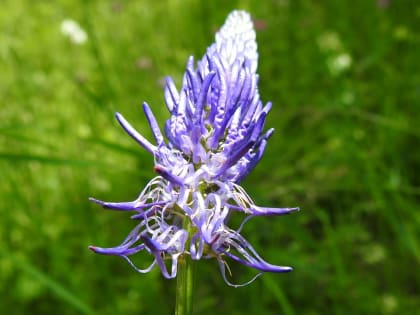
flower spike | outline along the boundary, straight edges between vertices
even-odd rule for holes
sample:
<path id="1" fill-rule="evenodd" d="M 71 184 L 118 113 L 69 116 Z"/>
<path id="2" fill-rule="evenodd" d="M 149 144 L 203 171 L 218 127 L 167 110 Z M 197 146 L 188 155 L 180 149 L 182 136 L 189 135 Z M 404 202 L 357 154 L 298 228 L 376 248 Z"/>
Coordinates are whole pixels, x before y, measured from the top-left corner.
<path id="1" fill-rule="evenodd" d="M 125 131 L 145 149 L 154 155 L 154 171 L 160 175 L 152 179 L 134 201 L 124 202 L 107 202 L 92 198 L 89 199 L 106 209 L 134 212 L 130 216 L 137 224 L 122 243 L 118 246 L 109 248 L 90 246 L 90 250 L 99 254 L 119 256 L 125 260 L 138 272 L 145 273 L 157 266 L 166 279 L 176 278 L 179 258 L 188 255 L 194 260 L 215 258 L 221 271 L 222 277 L 229 286 L 237 287 L 249 284 L 265 272 L 283 273 L 291 271 L 292 267 L 272 265 L 263 259 L 241 233 L 245 223 L 255 216 L 286 215 L 299 210 L 299 208 L 271 208 L 257 206 L 239 184 L 246 177 L 262 158 L 267 142 L 274 130 L 264 131 L 266 117 L 272 107 L 271 103 L 263 104 L 259 96 L 257 68 L 258 58 L 256 36 L 250 15 L 243 11 L 233 11 L 215 37 L 215 42 L 207 50 L 205 55 L 195 63 L 193 56 L 188 59 L 182 85 L 179 91 L 170 77 L 166 79 L 164 98 L 170 114 L 162 133 L 149 105 L 143 102 L 143 110 L 151 129 L 155 144 L 151 143 L 138 132 L 117 112 L 116 118 Z M 228 280 L 226 269 L 230 272 L 228 261 L 237 262 L 254 269 L 257 274 L 244 284 L 233 284 Z M 136 267 L 129 257 L 143 251 L 152 255 L 152 263 L 144 269 Z M 239 212 L 245 216 L 240 227 L 233 231 L 228 225 L 229 218 Z"/>

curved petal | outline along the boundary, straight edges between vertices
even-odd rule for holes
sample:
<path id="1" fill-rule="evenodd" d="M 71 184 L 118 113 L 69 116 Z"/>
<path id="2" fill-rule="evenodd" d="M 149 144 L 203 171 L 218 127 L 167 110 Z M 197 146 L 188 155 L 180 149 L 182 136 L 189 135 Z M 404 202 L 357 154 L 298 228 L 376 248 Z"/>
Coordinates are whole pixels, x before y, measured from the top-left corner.
<path id="1" fill-rule="evenodd" d="M 144 102 L 143 105 L 143 109 L 150 126 L 154 137 L 156 142 L 158 145 L 162 145 L 164 143 L 164 139 L 162 134 L 155 117 L 152 112 L 150 108 L 146 102 Z"/>
<path id="2" fill-rule="evenodd" d="M 262 259 L 252 246 L 240 234 L 233 230 L 230 230 L 225 233 L 220 241 L 215 245 L 219 248 L 214 249 L 219 252 L 224 254 L 230 258 L 240 263 L 258 270 L 264 272 L 272 272 L 281 273 L 288 272 L 292 271 L 292 268 L 287 266 L 279 266 L 271 264 Z M 234 250 L 237 254 L 233 254 Z"/>
<path id="3" fill-rule="evenodd" d="M 261 207 L 254 205 L 249 208 L 251 212 L 252 215 L 257 216 L 261 216 L 282 215 L 287 215 L 300 210 L 300 208 L 299 207 L 289 208 L 275 208 Z"/>
<path id="4" fill-rule="evenodd" d="M 159 201 L 150 203 L 143 203 L 143 204 L 137 200 L 129 202 L 107 202 L 103 201 L 90 197 L 89 196 L 89 200 L 102 206 L 103 208 L 124 211 L 133 211 L 151 207 L 153 206 L 162 205 L 166 204 L 168 202 L 163 201 Z"/>
<path id="5" fill-rule="evenodd" d="M 156 151 L 157 147 L 153 145 L 145 138 L 138 132 L 132 127 L 130 123 L 129 124 L 122 115 L 117 112 L 116 115 L 115 113 L 116 118 L 125 131 L 137 142 L 144 148 L 153 154 Z"/>

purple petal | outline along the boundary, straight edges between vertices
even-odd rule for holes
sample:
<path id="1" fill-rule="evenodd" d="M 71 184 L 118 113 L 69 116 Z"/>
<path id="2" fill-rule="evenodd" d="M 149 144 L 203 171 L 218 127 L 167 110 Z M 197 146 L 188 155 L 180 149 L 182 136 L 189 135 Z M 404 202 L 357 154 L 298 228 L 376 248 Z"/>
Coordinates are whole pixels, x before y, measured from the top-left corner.
<path id="1" fill-rule="evenodd" d="M 226 161 L 220 168 L 217 172 L 214 177 L 218 177 L 224 173 L 228 169 L 239 161 L 249 150 L 254 144 L 253 140 L 248 142 L 246 143 L 236 151 L 233 155 L 229 157 Z"/>
<path id="2" fill-rule="evenodd" d="M 267 262 L 261 258 L 255 250 L 244 237 L 237 232 L 233 230 L 228 230 L 219 242 L 215 243 L 213 247 L 216 252 L 222 253 L 234 260 L 245 265 L 264 272 L 274 272 L 279 273 L 292 271 L 292 268 L 287 266 L 281 266 L 273 265 Z M 240 256 L 236 254 L 232 253 L 233 250 L 239 254 Z"/>
<path id="3" fill-rule="evenodd" d="M 247 154 L 244 158 L 246 162 L 245 163 L 243 167 L 239 170 L 238 169 L 237 176 L 232 180 L 237 183 L 238 183 L 242 181 L 255 167 L 262 157 L 266 147 L 267 141 L 263 139 L 260 144 L 257 150 L 257 152 L 252 152 L 254 153 L 248 152 Z"/>
<path id="4" fill-rule="evenodd" d="M 181 187 L 184 186 L 184 182 L 183 179 L 173 174 L 161 165 L 157 165 L 154 167 L 154 171 L 161 175 L 164 178 L 170 182 Z"/>
<path id="5" fill-rule="evenodd" d="M 126 256 L 131 255 L 136 253 L 144 249 L 146 245 L 142 244 L 141 244 L 135 247 L 129 248 L 128 248 L 124 246 L 120 246 L 111 248 L 105 248 L 94 246 L 89 246 L 88 248 L 92 251 L 96 253 L 105 255 Z"/>
<path id="6" fill-rule="evenodd" d="M 180 149 L 180 146 L 179 139 L 173 131 L 171 119 L 168 119 L 165 124 L 164 129 L 165 134 L 167 138 L 169 141 L 169 146 L 173 146 L 178 149 Z"/>
<path id="7" fill-rule="evenodd" d="M 215 177 L 217 177 L 224 173 L 228 169 L 237 163 L 254 145 L 259 136 L 260 132 L 263 127 L 266 115 L 265 113 L 262 113 L 252 129 L 249 129 L 248 135 L 239 142 L 242 144 L 235 144 L 235 151 L 229 156 L 227 160 L 217 172 Z"/>
<path id="8" fill-rule="evenodd" d="M 251 210 L 252 215 L 257 216 L 262 216 L 281 215 L 287 215 L 300 210 L 298 207 L 290 208 L 273 208 L 261 207 L 254 205 L 248 210 Z"/>
<path id="9" fill-rule="evenodd" d="M 177 271 L 177 269 L 178 255 L 174 256 L 173 254 L 172 257 L 172 262 L 171 273 L 168 272 L 167 267 L 163 259 L 164 251 L 159 249 L 160 245 L 156 242 L 150 238 L 146 236 L 142 236 L 142 239 L 145 244 L 151 251 L 155 258 L 155 260 L 159 267 L 163 276 L 167 279 L 171 279 L 176 277 Z"/>
<path id="10" fill-rule="evenodd" d="M 192 95 L 194 102 L 196 102 L 200 91 L 201 83 L 201 79 L 197 72 L 195 71 L 194 70 L 194 58 L 191 56 L 188 61 L 185 75 L 187 84 L 187 86 L 191 89 Z"/>
<path id="11" fill-rule="evenodd" d="M 107 209 L 111 209 L 125 211 L 132 211 L 146 208 L 158 205 L 163 205 L 167 203 L 168 202 L 163 201 L 150 203 L 141 203 L 137 200 L 129 202 L 106 202 L 90 197 L 89 200 L 93 202 L 98 204 Z"/>
<path id="12" fill-rule="evenodd" d="M 146 102 L 144 102 L 143 105 L 143 109 L 150 126 L 155 140 L 158 145 L 159 145 L 163 144 L 164 140 L 163 136 L 161 132 L 155 117 L 152 112 L 150 108 Z"/>
<path id="13" fill-rule="evenodd" d="M 202 117 L 204 105 L 206 101 L 210 86 L 214 77 L 215 77 L 216 72 L 210 72 L 205 78 L 201 86 L 200 92 L 197 99 L 195 106 L 196 106 L 195 110 L 194 119 L 194 123 L 198 125 Z"/>
<path id="14" fill-rule="evenodd" d="M 178 101 L 179 103 L 179 94 L 171 77 L 166 77 L 166 86 L 164 92 L 164 96 L 166 104 L 170 113 L 173 113 L 174 109 L 176 112 Z"/>
<path id="15" fill-rule="evenodd" d="M 267 272 L 282 273 L 289 272 L 293 270 L 293 268 L 288 266 L 279 266 L 270 264 L 261 259 L 257 260 L 249 260 L 241 258 L 229 252 L 224 252 L 225 255 L 238 262 L 245 265 L 261 271 L 263 272 Z"/>
<path id="16" fill-rule="evenodd" d="M 191 258 L 195 260 L 199 260 L 202 256 L 204 247 L 204 241 L 199 232 L 198 232 L 191 238 L 190 245 L 190 252 Z"/>
<path id="17" fill-rule="evenodd" d="M 157 147 L 153 145 L 139 133 L 127 122 L 121 114 L 117 113 L 116 112 L 116 117 L 119 123 L 130 136 L 148 151 L 152 153 L 152 154 L 156 151 Z"/>

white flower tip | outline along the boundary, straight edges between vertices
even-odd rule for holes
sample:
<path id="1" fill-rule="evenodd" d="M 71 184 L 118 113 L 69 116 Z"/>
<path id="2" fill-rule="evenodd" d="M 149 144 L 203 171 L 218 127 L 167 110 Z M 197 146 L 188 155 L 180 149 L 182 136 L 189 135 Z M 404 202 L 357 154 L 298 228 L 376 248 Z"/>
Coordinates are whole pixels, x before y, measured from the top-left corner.
<path id="1" fill-rule="evenodd" d="M 221 29 L 220 34 L 221 36 L 232 37 L 247 34 L 251 37 L 255 37 L 255 33 L 253 29 L 253 25 L 250 14 L 244 11 L 235 10 L 229 14 L 224 24 Z"/>
<path id="2" fill-rule="evenodd" d="M 241 55 L 245 56 L 251 63 L 251 69 L 254 73 L 257 68 L 258 56 L 257 49 L 256 36 L 251 16 L 245 11 L 235 10 L 229 14 L 224 24 L 216 35 L 216 43 L 217 49 L 225 58 L 231 64 Z"/>

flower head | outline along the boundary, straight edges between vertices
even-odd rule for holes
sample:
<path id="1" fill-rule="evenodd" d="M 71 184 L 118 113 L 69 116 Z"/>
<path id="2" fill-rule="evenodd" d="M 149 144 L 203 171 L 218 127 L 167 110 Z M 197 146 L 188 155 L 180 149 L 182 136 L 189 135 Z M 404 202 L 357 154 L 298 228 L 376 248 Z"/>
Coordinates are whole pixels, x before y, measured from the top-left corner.
<path id="1" fill-rule="evenodd" d="M 260 271 L 258 275 L 265 272 L 290 272 L 290 267 L 272 265 L 262 259 L 240 232 L 244 223 L 254 216 L 265 216 L 289 214 L 299 208 L 267 208 L 257 206 L 238 183 L 250 173 L 261 158 L 273 129 L 264 132 L 265 119 L 271 107 L 271 103 L 263 105 L 259 97 L 257 67 L 258 58 L 255 32 L 249 14 L 243 11 L 234 11 L 229 16 L 203 58 L 195 64 L 193 57 L 189 58 L 181 88 L 179 92 L 171 78 L 166 78 L 165 101 L 171 115 L 165 125 L 166 141 L 149 106 L 144 102 L 143 109 L 153 133 L 155 144 L 151 143 L 140 134 L 117 112 L 116 118 L 129 135 L 154 156 L 156 177 L 151 180 L 135 201 L 116 203 L 90 199 L 106 208 L 134 212 L 131 218 L 139 222 L 121 245 L 111 248 L 89 247 L 96 253 L 120 256 L 126 260 L 139 272 L 148 272 L 157 264 L 165 278 L 176 277 L 178 258 L 182 255 L 189 255 L 192 259 L 213 258 L 217 260 L 223 277 L 228 284 L 232 285 L 226 277 L 225 269 L 228 258 Z M 155 257 L 147 269 L 138 269 L 128 257 L 140 251 L 147 251 Z M 239 229 L 233 229 L 228 226 L 230 216 L 236 213 L 244 213 L 246 217 Z"/>

